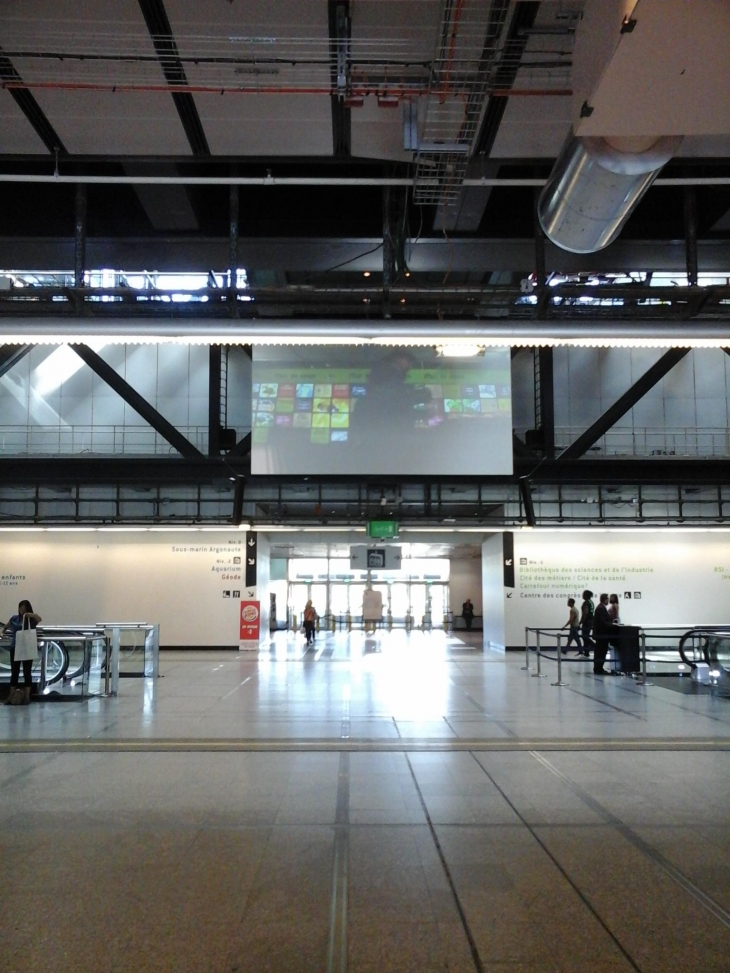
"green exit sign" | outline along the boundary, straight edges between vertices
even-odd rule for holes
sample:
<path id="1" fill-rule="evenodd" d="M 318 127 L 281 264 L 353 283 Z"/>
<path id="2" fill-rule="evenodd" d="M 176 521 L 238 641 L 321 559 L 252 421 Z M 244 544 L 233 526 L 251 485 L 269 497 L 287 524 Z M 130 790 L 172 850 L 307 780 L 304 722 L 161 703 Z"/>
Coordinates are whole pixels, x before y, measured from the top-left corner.
<path id="1" fill-rule="evenodd" d="M 373 538 L 389 539 L 398 537 L 399 529 L 398 523 L 391 521 L 371 521 L 368 525 L 368 535 Z"/>

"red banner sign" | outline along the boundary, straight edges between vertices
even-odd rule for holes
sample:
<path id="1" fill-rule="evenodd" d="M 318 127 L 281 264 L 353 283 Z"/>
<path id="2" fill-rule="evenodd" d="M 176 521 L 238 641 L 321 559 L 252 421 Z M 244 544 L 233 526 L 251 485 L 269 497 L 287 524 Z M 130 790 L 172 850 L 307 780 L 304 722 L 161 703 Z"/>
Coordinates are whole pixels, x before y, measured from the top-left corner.
<path id="1" fill-rule="evenodd" d="M 257 600 L 242 600 L 240 604 L 240 641 L 258 640 L 260 636 L 260 602 Z"/>

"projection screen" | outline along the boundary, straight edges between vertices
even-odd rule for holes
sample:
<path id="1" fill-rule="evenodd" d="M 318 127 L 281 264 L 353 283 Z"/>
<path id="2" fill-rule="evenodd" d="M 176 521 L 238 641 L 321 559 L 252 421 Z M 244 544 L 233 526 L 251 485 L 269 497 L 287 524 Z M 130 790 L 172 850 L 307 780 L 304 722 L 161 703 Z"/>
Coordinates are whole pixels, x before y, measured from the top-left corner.
<path id="1" fill-rule="evenodd" d="M 511 371 L 509 349 L 487 349 L 482 357 L 440 358 L 435 349 L 344 346 L 255 346 L 253 350 L 252 423 L 252 474 L 295 475 L 304 474 L 361 475 L 503 475 L 512 473 Z"/>

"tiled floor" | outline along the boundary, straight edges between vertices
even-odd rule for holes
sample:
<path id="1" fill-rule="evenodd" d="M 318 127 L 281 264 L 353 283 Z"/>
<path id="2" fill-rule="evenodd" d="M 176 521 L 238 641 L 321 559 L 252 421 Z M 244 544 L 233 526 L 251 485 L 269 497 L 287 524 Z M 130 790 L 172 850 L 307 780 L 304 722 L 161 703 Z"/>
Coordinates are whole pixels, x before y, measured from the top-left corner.
<path id="1" fill-rule="evenodd" d="M 305 656 L 300 640 L 282 637 L 257 654 L 163 653 L 159 681 L 123 680 L 118 699 L 0 708 L 1 912 L 0 967 L 3 973 L 160 971 L 246 973 L 253 971 L 528 973 L 727 971 L 730 966 L 730 701 L 593 676 L 584 664 L 570 664 L 566 687 L 554 687 L 554 663 L 546 663 L 547 680 L 521 670 L 524 656 L 501 656 L 441 635 L 394 633 L 367 640 L 360 634 L 324 638 Z"/>

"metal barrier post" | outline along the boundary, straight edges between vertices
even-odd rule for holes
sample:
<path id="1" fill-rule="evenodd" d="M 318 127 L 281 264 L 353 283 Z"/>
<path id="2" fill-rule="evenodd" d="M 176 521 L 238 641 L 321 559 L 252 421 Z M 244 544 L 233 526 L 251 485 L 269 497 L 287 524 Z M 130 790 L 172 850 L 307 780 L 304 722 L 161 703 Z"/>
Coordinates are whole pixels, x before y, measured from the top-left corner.
<path id="1" fill-rule="evenodd" d="M 650 686 L 652 684 L 647 681 L 646 670 L 646 633 L 642 628 L 641 635 L 641 676 L 635 680 L 638 685 Z"/>
<path id="2" fill-rule="evenodd" d="M 529 658 L 529 628 L 525 626 L 525 666 L 520 668 L 524 671 L 530 671 Z"/>
<path id="3" fill-rule="evenodd" d="M 531 675 L 534 678 L 546 678 L 546 675 L 541 673 L 541 660 L 540 637 L 540 630 L 535 630 L 536 638 L 537 666 L 537 671 Z"/>
<path id="4" fill-rule="evenodd" d="M 41 656 L 41 670 L 39 684 L 39 695 L 44 693 L 46 686 L 47 662 L 47 641 L 45 638 L 42 643 Z"/>
<path id="5" fill-rule="evenodd" d="M 112 628 L 111 651 L 111 694 L 115 696 L 118 695 L 119 683 L 119 671 L 120 651 L 121 633 L 119 627 Z"/>
<path id="6" fill-rule="evenodd" d="M 559 633 L 557 636 L 557 664 L 558 668 L 557 681 L 551 684 L 554 686 L 563 687 L 569 685 L 562 681 L 562 657 L 561 646 L 562 638 Z"/>
<path id="7" fill-rule="evenodd" d="M 104 696 L 109 696 L 111 692 L 111 643 L 109 637 L 104 636 L 104 656 L 105 660 L 104 673 Z"/>

